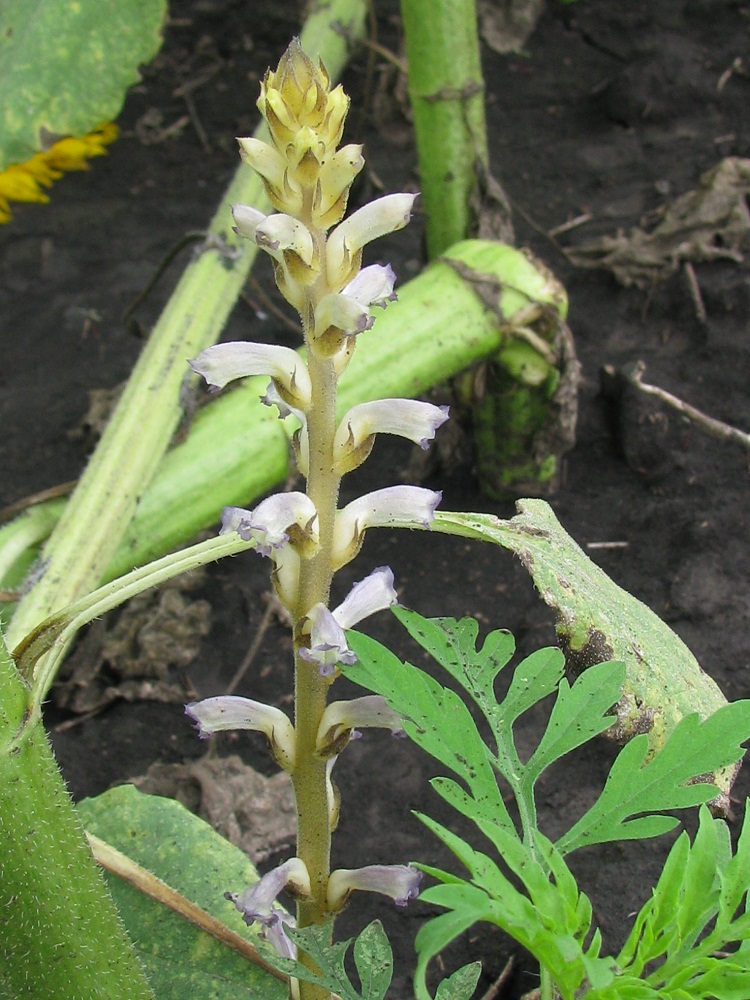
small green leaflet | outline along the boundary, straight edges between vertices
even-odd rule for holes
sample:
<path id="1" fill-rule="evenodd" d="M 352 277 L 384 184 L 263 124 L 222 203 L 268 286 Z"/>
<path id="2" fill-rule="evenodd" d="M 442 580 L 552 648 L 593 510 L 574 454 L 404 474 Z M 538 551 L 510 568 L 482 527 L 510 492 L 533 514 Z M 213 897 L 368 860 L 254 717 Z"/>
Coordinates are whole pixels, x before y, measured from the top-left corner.
<path id="1" fill-rule="evenodd" d="M 393 970 L 392 950 L 379 920 L 374 920 L 356 938 L 331 944 L 332 927 L 331 922 L 318 926 L 299 929 L 287 928 L 288 934 L 312 959 L 318 967 L 318 975 L 299 963 L 267 955 L 268 959 L 289 975 L 313 983 L 331 991 L 343 1000 L 384 1000 L 391 982 Z M 460 969 L 449 978 L 441 982 L 435 1000 L 469 1000 L 473 993 L 481 970 L 478 962 Z M 352 945 L 354 962 L 360 982 L 359 988 L 352 983 L 345 968 L 345 957 Z"/>
<path id="2" fill-rule="evenodd" d="M 701 807 L 698 831 L 692 845 L 686 833 L 682 833 L 672 848 L 653 894 L 638 914 L 628 940 L 616 960 L 623 972 L 609 988 L 591 990 L 586 996 L 590 1000 L 618 1000 L 623 997 L 705 1000 L 745 1000 L 750 994 L 750 916 L 747 907 L 747 892 L 750 885 L 750 814 L 746 801 L 743 827 L 734 856 L 731 851 L 728 829 L 722 820 L 713 818 L 705 806 Z M 639 983 L 642 993 L 621 990 L 624 981 Z"/>
<path id="3" fill-rule="evenodd" d="M 390 984 L 393 970 L 392 953 L 388 940 L 379 921 L 374 921 L 364 929 L 356 939 L 332 943 L 332 923 L 328 921 L 324 924 L 301 929 L 287 928 L 287 932 L 294 942 L 305 951 L 317 966 L 320 974 L 316 974 L 296 961 L 275 957 L 268 951 L 266 958 L 289 975 L 316 984 L 336 994 L 343 1000 L 383 1000 Z M 353 985 L 345 968 L 345 957 L 354 942 L 354 961 L 362 987 L 361 991 Z"/>
<path id="4" fill-rule="evenodd" d="M 648 740 L 646 736 L 638 736 L 625 746 L 614 762 L 603 791 L 596 803 L 557 844 L 565 854 L 583 846 L 615 840 L 640 839 L 659 835 L 673 829 L 679 822 L 675 818 L 656 814 L 673 809 L 681 809 L 699 805 L 713 796 L 718 789 L 702 783 L 689 784 L 695 779 L 742 759 L 744 751 L 741 745 L 750 732 L 750 700 L 725 705 L 702 723 L 696 714 L 687 716 L 680 721 L 658 753 L 648 760 Z"/>

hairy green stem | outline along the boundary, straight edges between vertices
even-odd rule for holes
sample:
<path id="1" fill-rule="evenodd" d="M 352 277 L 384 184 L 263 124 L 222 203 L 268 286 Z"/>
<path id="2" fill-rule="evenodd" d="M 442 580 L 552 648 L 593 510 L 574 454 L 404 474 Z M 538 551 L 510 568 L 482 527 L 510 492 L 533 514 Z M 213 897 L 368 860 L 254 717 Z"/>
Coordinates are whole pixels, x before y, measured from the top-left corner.
<path id="1" fill-rule="evenodd" d="M 83 626 L 133 597 L 182 573 L 247 549 L 250 545 L 234 533 L 213 537 L 179 552 L 170 554 L 105 585 L 47 619 L 31 632 L 13 652 L 22 676 L 31 684 L 32 715 L 37 716 L 69 643 Z"/>
<path id="2" fill-rule="evenodd" d="M 0 836 L 2 843 L 0 890 L 0 996 L 49 1000 L 66 997 L 106 998 L 110 1000 L 153 1000 L 153 995 L 86 843 L 83 830 L 55 762 L 41 723 L 30 721 L 31 692 L 19 674 L 0 635 Z"/>

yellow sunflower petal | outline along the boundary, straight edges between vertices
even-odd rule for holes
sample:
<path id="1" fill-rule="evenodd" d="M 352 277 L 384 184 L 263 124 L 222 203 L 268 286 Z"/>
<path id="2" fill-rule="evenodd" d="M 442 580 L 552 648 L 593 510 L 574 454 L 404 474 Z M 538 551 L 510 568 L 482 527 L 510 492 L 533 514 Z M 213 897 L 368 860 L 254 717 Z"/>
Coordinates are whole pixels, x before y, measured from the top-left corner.
<path id="1" fill-rule="evenodd" d="M 0 196 L 7 201 L 30 202 L 48 202 L 49 198 L 44 192 L 37 178 L 27 171 L 24 164 L 13 164 L 6 168 L 0 175 Z"/>
<path id="2" fill-rule="evenodd" d="M 9 201 L 48 203 L 49 198 L 43 189 L 49 187 L 67 171 L 90 169 L 86 159 L 106 154 L 106 147 L 117 138 L 119 131 L 118 126 L 111 122 L 102 124 L 83 137 L 66 137 L 52 144 L 47 150 L 38 153 L 23 163 L 10 165 L 0 172 L 0 224 L 8 223 L 12 216 Z"/>
<path id="3" fill-rule="evenodd" d="M 105 155 L 107 145 L 117 137 L 118 131 L 117 126 L 112 124 L 108 126 L 102 126 L 82 137 L 67 137 L 56 142 L 43 154 L 47 163 L 54 168 L 65 171 L 82 170 L 90 169 L 86 160 L 98 156 Z"/>

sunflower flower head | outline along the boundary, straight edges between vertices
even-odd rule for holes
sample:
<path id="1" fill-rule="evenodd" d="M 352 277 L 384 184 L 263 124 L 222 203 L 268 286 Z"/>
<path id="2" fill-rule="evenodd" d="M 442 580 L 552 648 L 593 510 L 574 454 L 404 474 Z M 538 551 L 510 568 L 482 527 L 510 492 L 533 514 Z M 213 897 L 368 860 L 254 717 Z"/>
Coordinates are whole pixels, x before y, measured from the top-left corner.
<path id="1" fill-rule="evenodd" d="M 0 224 L 9 222 L 12 217 L 10 202 L 28 202 L 46 203 L 50 201 L 46 190 L 66 172 L 89 169 L 88 159 L 106 154 L 106 147 L 116 139 L 119 133 L 118 127 L 113 123 L 104 123 L 82 137 L 64 137 L 50 143 L 46 149 L 35 154 L 28 160 L 21 163 L 9 164 L 0 174 Z"/>

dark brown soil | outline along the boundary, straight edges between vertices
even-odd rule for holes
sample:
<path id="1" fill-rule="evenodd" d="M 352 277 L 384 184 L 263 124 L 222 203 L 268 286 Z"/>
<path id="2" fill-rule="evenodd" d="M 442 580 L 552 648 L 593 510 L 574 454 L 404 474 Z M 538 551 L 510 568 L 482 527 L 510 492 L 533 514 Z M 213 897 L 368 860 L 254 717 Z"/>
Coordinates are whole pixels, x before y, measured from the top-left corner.
<path id="1" fill-rule="evenodd" d="M 725 156 L 750 157 L 750 6 L 740 0 L 581 0 L 570 7 L 550 1 L 522 56 L 484 52 L 492 165 L 512 201 L 518 245 L 530 246 L 565 282 L 571 301 L 570 321 L 583 369 L 577 446 L 566 459 L 562 486 L 551 502 L 563 525 L 581 543 L 623 542 L 619 547 L 591 548 L 589 553 L 615 580 L 651 606 L 688 644 L 730 700 L 750 695 L 750 538 L 748 532 L 748 453 L 710 439 L 665 409 L 628 396 L 619 404 L 600 392 L 600 368 L 643 359 L 650 380 L 725 422 L 750 432 L 750 267 L 746 260 L 694 264 L 706 317 L 701 318 L 683 267 L 649 288 L 622 288 L 608 272 L 576 269 L 546 232 L 586 212 L 591 220 L 556 238 L 568 248 L 634 226 L 684 192 Z M 142 345 L 122 316 L 178 240 L 205 225 L 237 164 L 234 136 L 252 132 L 259 76 L 280 54 L 297 27 L 295 5 L 224 0 L 175 1 L 164 50 L 129 97 L 120 122 L 123 136 L 87 175 L 70 176 L 56 186 L 50 206 L 25 206 L 0 234 L 0 327 L 3 350 L 0 502 L 6 503 L 79 475 L 90 443 L 73 432 L 88 407 L 88 390 L 113 387 L 125 378 Z M 369 532 L 356 577 L 385 562 L 393 567 L 403 603 L 427 615 L 476 615 L 484 628 L 505 627 L 515 634 L 522 653 L 553 641 L 552 620 L 519 564 L 497 550 L 443 537 Z M 337 866 L 418 860 L 451 864 L 409 810 L 441 811 L 426 783 L 433 765 L 405 742 L 371 736 L 354 744 L 336 767 L 344 808 L 334 847 Z M 154 761 L 175 762 L 204 753 L 177 704 L 116 703 L 97 717 L 57 734 L 53 728 L 68 715 L 50 712 L 54 746 L 74 796 L 92 795 L 145 770 Z M 199 695 L 219 694 L 237 669 L 261 621 L 267 566 L 251 554 L 214 567 L 198 594 L 213 604 L 213 626 L 188 674 Z M 599 849 L 572 860 L 611 950 L 623 942 L 630 914 L 644 902 L 669 844 L 660 842 Z M 388 192 L 415 181 L 415 156 L 409 125 L 390 93 L 377 121 L 366 98 L 363 54 L 344 77 L 354 101 L 351 138 L 364 139 L 369 166 Z M 599 742 L 545 781 L 540 818 L 551 835 L 568 825 L 600 789 L 614 750 Z M 500 995 L 511 999 L 536 986 L 533 966 L 494 928 L 479 927 L 445 956 L 446 966 L 481 957 L 486 988 L 513 955 L 517 969 Z M 417 901 L 403 916 L 369 898 L 348 908 L 341 929 L 350 934 L 376 915 L 386 922 L 398 958 L 393 998 L 410 997 L 411 941 L 428 908 Z M 292 686 L 286 632 L 273 624 L 239 692 L 283 705 Z M 429 485 L 444 489 L 443 509 L 490 510 L 509 517 L 513 505 L 493 503 L 480 494 L 468 458 L 459 472 L 430 478 Z M 347 496 L 397 481 L 411 454 L 389 440 L 347 485 Z M 227 339 L 288 339 L 286 328 L 240 302 L 227 329 Z M 385 249 L 402 281 L 421 267 L 420 218 Z M 149 329 L 179 274 L 179 259 L 136 313 L 139 325 Z M 239 753 L 261 770 L 273 770 L 263 748 L 248 738 L 225 737 L 218 749 Z M 381 43 L 399 49 L 396 3 L 377 1 Z M 369 630 L 407 652 L 395 622 L 382 615 Z M 214 75 L 192 93 L 193 111 L 175 90 L 211 67 Z M 521 740 L 532 747 L 539 717 L 524 720 Z M 746 772 L 735 787 L 740 801 L 749 791 Z M 260 266 L 259 281 L 270 289 L 270 267 Z M 343 594 L 354 577 L 351 569 L 337 584 Z"/>

